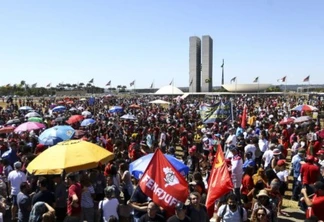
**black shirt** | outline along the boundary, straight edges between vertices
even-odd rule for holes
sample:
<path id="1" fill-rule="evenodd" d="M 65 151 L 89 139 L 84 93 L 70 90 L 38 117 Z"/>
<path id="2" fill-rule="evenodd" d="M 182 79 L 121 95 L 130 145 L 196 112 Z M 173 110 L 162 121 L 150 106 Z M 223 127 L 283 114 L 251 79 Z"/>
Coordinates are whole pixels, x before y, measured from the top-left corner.
<path id="1" fill-rule="evenodd" d="M 46 203 L 50 205 L 50 207 L 51 205 L 52 207 L 55 202 L 55 198 L 54 194 L 47 190 L 42 190 L 44 191 L 40 191 L 35 194 L 32 199 L 32 205 L 33 205 L 37 202 L 41 201 Z"/>
<path id="2" fill-rule="evenodd" d="M 148 199 L 147 195 L 144 194 L 141 190 L 139 186 L 137 186 L 130 200 L 131 203 L 144 203 L 148 202 Z M 134 216 L 137 218 L 139 218 L 147 212 L 145 212 L 139 211 L 135 209 L 134 210 Z"/>
<path id="3" fill-rule="evenodd" d="M 174 215 L 168 219 L 167 222 L 191 222 L 191 219 L 187 216 L 182 220 L 181 220 L 175 215 Z"/>
<path id="4" fill-rule="evenodd" d="M 156 214 L 155 218 L 150 218 L 147 213 L 141 217 L 139 221 L 140 222 L 164 222 L 166 221 L 163 216 L 162 216 L 158 214 Z"/>

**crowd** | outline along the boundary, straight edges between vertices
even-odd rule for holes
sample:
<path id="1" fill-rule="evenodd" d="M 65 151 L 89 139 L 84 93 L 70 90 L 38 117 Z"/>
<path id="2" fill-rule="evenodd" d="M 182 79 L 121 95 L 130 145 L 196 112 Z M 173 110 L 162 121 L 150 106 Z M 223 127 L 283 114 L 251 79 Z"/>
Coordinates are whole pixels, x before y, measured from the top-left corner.
<path id="1" fill-rule="evenodd" d="M 0 120 L 3 124 L 11 120 L 10 125 L 16 126 L 26 121 L 25 116 L 28 111 L 18 110 L 23 106 L 29 106 L 42 117 L 47 129 L 56 125 L 65 125 L 69 117 L 87 111 L 85 118 L 92 118 L 96 122 L 83 128 L 78 121 L 70 124 L 76 131 L 74 138 L 95 143 L 114 153 L 114 160 L 104 165 L 99 164 L 97 168 L 68 174 L 36 176 L 29 173 L 26 169 L 29 163 L 48 147 L 39 143 L 38 137 L 44 129 L 24 132 L 0 134 L 0 148 L 2 156 L 0 170 L 2 177 L 0 181 L 0 211 L 4 218 L 14 221 L 28 222 L 49 221 L 148 221 L 210 221 L 205 204 L 208 187 L 208 179 L 217 149 L 223 149 L 234 189 L 215 203 L 216 221 L 278 221 L 278 215 L 287 215 L 282 208 L 283 199 L 288 188 L 289 176 L 293 177 L 293 191 L 292 200 L 298 201 L 298 205 L 305 215 L 308 221 L 324 220 L 324 151 L 320 123 L 316 120 L 296 124 L 292 121 L 285 121 L 289 117 L 296 117 L 312 114 L 302 111 L 291 111 L 294 106 L 306 103 L 322 109 L 321 100 L 317 98 L 289 97 L 281 95 L 259 96 L 238 95 L 231 98 L 224 96 L 216 96 L 212 98 L 196 97 L 184 99 L 168 97 L 161 98 L 170 101 L 168 106 L 150 104 L 151 96 L 121 97 L 100 97 L 91 102 L 74 98 L 27 100 L 16 98 L 0 110 Z M 187 179 L 190 192 L 186 202 L 177 202 L 174 215 L 167 215 L 164 210 L 143 193 L 128 168 L 130 163 L 144 155 L 154 152 L 157 148 L 182 160 L 189 168 Z M 207 124 L 201 119 L 199 107 L 203 104 L 211 105 L 232 99 L 233 108 L 232 117 L 225 121 L 217 121 Z M 120 116 L 128 113 L 136 116 L 136 120 L 122 120 Z M 60 112 L 51 112 L 56 105 L 64 105 L 67 110 Z M 118 105 L 122 107 L 122 112 L 109 112 L 110 106 Z M 242 128 L 243 110 L 247 106 L 246 124 Z"/>

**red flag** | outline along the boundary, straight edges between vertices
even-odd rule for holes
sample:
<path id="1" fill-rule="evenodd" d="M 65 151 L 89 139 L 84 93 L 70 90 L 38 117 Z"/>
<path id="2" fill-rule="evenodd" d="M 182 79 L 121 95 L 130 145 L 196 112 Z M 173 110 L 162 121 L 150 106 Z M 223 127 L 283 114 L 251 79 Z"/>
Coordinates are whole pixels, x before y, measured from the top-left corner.
<path id="1" fill-rule="evenodd" d="M 228 171 L 227 165 L 225 161 L 224 154 L 221 145 L 218 145 L 217 151 L 215 157 L 211 171 L 208 183 L 208 190 L 206 200 L 206 206 L 209 217 L 212 218 L 213 216 L 214 211 L 215 201 L 224 195 L 230 192 L 233 188 L 232 180 Z"/>
<path id="2" fill-rule="evenodd" d="M 286 76 L 283 77 L 283 78 L 276 80 L 279 82 L 286 82 Z"/>
<path id="3" fill-rule="evenodd" d="M 244 130 L 246 127 L 247 113 L 247 108 L 246 104 L 244 104 L 242 118 L 241 122 L 241 126 Z"/>
<path id="4" fill-rule="evenodd" d="M 151 198 L 153 202 L 165 209 L 169 213 L 174 213 L 174 209 L 175 205 L 179 202 L 185 202 L 187 198 L 189 193 L 188 188 L 188 184 L 184 177 L 179 173 L 167 159 L 163 154 L 160 149 L 157 149 L 154 154 L 149 164 L 140 180 L 138 185 L 139 185 L 141 189 L 147 196 Z"/>

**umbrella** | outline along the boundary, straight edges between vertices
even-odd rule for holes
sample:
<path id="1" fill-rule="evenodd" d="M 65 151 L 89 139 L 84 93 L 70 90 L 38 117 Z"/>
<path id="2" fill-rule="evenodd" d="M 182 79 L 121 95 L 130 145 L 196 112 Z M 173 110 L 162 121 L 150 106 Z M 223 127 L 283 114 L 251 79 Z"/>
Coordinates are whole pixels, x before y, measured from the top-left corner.
<path id="1" fill-rule="evenodd" d="M 81 126 L 88 126 L 94 124 L 96 121 L 92 119 L 85 119 L 81 122 Z"/>
<path id="2" fill-rule="evenodd" d="M 72 112 L 74 111 L 76 111 L 78 110 L 74 107 L 73 107 L 68 110 Z"/>
<path id="3" fill-rule="evenodd" d="M 67 119 L 64 117 L 57 117 L 55 120 L 55 122 L 63 122 Z"/>
<path id="4" fill-rule="evenodd" d="M 85 118 L 81 115 L 74 115 L 70 117 L 67 121 L 68 124 L 72 124 L 80 121 L 84 119 Z"/>
<path id="5" fill-rule="evenodd" d="M 39 117 L 30 117 L 29 119 L 28 117 L 28 122 L 37 122 L 42 123 L 43 121 L 43 119 Z"/>
<path id="6" fill-rule="evenodd" d="M 148 154 L 130 163 L 129 168 L 130 173 L 137 179 L 141 179 L 140 178 L 145 171 L 151 160 L 153 156 L 152 152 L 151 154 Z M 189 167 L 176 158 L 170 155 L 164 154 L 165 156 L 168 160 L 183 176 L 187 175 L 189 171 Z"/>
<path id="7" fill-rule="evenodd" d="M 57 140 L 64 141 L 68 140 L 72 138 L 75 132 L 75 130 L 70 126 L 66 125 L 62 125 L 60 126 L 55 126 L 48 129 L 47 129 L 41 133 L 38 139 L 41 144 L 46 144 L 44 143 L 48 140 L 53 140 L 53 138 L 60 138 Z"/>
<path id="8" fill-rule="evenodd" d="M 15 128 L 16 127 L 11 126 L 7 126 L 0 129 L 0 134 L 4 134 L 13 132 Z"/>
<path id="9" fill-rule="evenodd" d="M 135 116 L 131 114 L 126 114 L 121 117 L 119 118 L 126 120 L 136 120 L 137 119 L 136 116 Z"/>
<path id="10" fill-rule="evenodd" d="M 41 115 L 36 112 L 30 112 L 24 116 L 27 118 L 34 117 L 41 117 Z"/>
<path id="11" fill-rule="evenodd" d="M 27 168 L 27 172 L 37 175 L 47 175 L 60 174 L 64 171 L 67 173 L 72 172 L 76 172 L 82 170 L 92 169 L 97 167 L 99 163 L 104 164 L 114 159 L 114 154 L 99 146 L 95 144 L 88 142 L 80 140 L 71 140 L 67 141 L 61 142 L 47 149 L 36 157 L 33 161 L 30 162 Z"/>
<path id="12" fill-rule="evenodd" d="M 86 110 L 87 111 L 83 111 L 81 114 L 84 116 L 90 116 L 91 114 L 91 112 L 90 112 Z"/>
<path id="13" fill-rule="evenodd" d="M 51 146 L 52 146 L 58 143 L 64 141 L 61 138 L 57 137 L 53 137 L 49 136 L 51 137 L 46 137 L 41 140 L 39 140 L 39 143 L 44 145 Z"/>
<path id="14" fill-rule="evenodd" d="M 312 120 L 313 119 L 309 116 L 303 116 L 296 118 L 294 122 L 295 123 L 300 123 Z"/>
<path id="15" fill-rule="evenodd" d="M 20 119 L 12 119 L 6 122 L 8 123 L 5 124 L 9 125 L 16 124 L 20 124 L 21 123 Z"/>
<path id="16" fill-rule="evenodd" d="M 129 106 L 129 108 L 136 109 L 140 109 L 140 106 L 136 104 L 133 104 Z"/>
<path id="17" fill-rule="evenodd" d="M 18 109 L 24 111 L 31 110 L 34 108 L 28 106 L 23 106 Z"/>
<path id="18" fill-rule="evenodd" d="M 289 117 L 287 118 L 285 118 L 281 120 L 279 124 L 281 125 L 293 123 L 295 119 L 296 118 Z"/>
<path id="19" fill-rule="evenodd" d="M 44 128 L 46 128 L 46 126 L 44 124 L 36 122 L 26 122 L 24 123 L 23 123 L 17 127 L 14 131 L 15 132 L 22 132 L 27 131 L 36 130 Z"/>
<path id="20" fill-rule="evenodd" d="M 114 106 L 108 110 L 108 112 L 113 113 L 119 112 L 123 112 L 123 108 L 120 106 Z"/>
<path id="21" fill-rule="evenodd" d="M 51 110 L 53 111 L 51 112 L 61 112 L 66 110 L 66 107 L 64 106 L 57 106 Z"/>
<path id="22" fill-rule="evenodd" d="M 315 107 L 310 105 L 299 105 L 295 107 L 291 110 L 300 111 L 314 111 L 319 110 Z"/>

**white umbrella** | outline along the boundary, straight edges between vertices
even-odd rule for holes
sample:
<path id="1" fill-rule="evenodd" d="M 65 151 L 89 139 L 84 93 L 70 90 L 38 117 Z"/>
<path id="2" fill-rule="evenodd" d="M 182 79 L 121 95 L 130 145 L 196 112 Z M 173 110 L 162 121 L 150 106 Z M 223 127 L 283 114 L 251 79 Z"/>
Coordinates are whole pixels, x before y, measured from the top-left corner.
<path id="1" fill-rule="evenodd" d="M 27 118 L 34 117 L 41 117 L 41 115 L 36 112 L 30 112 L 24 116 Z"/>
<path id="2" fill-rule="evenodd" d="M 20 110 L 32 110 L 34 108 L 27 106 L 23 106 L 18 109 Z"/>
<path id="3" fill-rule="evenodd" d="M 302 116 L 297 118 L 294 120 L 294 123 L 300 123 L 310 121 L 313 119 L 309 116 Z"/>
<path id="4" fill-rule="evenodd" d="M 83 110 L 85 109 L 81 106 L 77 108 L 79 109 L 77 110 Z"/>
<path id="5" fill-rule="evenodd" d="M 91 112 L 90 112 L 86 110 L 87 111 L 83 111 L 81 114 L 84 116 L 90 116 L 91 114 Z"/>
<path id="6" fill-rule="evenodd" d="M 73 107 L 68 110 L 70 111 L 76 111 L 78 110 L 74 107 Z"/>
<path id="7" fill-rule="evenodd" d="M 162 100 L 158 99 L 158 100 L 151 101 L 148 103 L 155 104 L 171 104 L 169 102 Z"/>
<path id="8" fill-rule="evenodd" d="M 121 117 L 119 118 L 126 120 L 136 120 L 137 119 L 136 116 L 135 116 L 131 114 L 126 114 Z"/>

